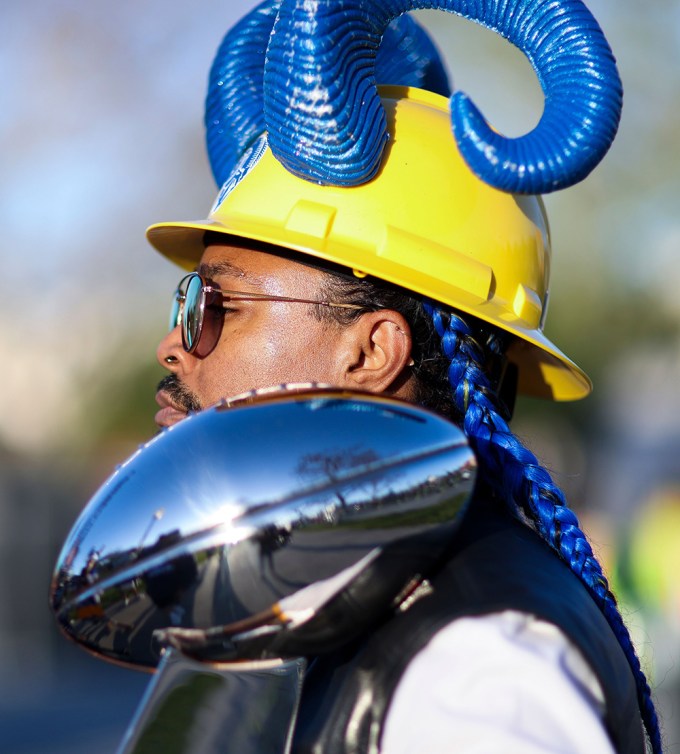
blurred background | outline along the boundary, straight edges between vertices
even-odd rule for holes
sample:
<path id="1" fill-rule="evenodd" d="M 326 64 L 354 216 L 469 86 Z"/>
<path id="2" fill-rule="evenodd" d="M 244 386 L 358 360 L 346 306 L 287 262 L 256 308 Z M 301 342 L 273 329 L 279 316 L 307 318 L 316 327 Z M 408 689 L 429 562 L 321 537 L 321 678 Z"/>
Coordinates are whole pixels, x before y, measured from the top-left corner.
<path id="1" fill-rule="evenodd" d="M 202 118 L 207 72 L 223 34 L 255 2 L 241 0 L 171 3 L 149 0 L 95 3 L 84 0 L 33 0 L 0 7 L 0 211 L 3 311 L 0 330 L 0 750 L 19 754 L 114 752 L 149 678 L 90 658 L 58 634 L 46 604 L 51 571 L 61 545 L 78 512 L 115 466 L 154 433 L 155 387 L 162 374 L 153 357 L 156 344 L 165 331 L 169 298 L 180 273 L 146 244 L 143 230 L 153 221 L 205 217 L 216 192 L 204 151 Z M 514 425 L 566 490 L 618 590 L 624 612 L 644 660 L 667 731 L 667 751 L 680 751 L 680 246 L 680 3 L 666 0 L 643 5 L 633 0 L 592 0 L 588 4 L 605 31 L 618 60 L 626 92 L 620 134 L 606 159 L 584 183 L 546 199 L 552 227 L 554 259 L 548 334 L 594 378 L 593 396 L 576 405 L 521 401 Z M 516 137 L 532 128 L 540 116 L 543 97 L 526 58 L 491 32 L 442 12 L 420 11 L 415 16 L 429 28 L 446 58 L 454 86 L 469 93 L 499 130 Z"/>

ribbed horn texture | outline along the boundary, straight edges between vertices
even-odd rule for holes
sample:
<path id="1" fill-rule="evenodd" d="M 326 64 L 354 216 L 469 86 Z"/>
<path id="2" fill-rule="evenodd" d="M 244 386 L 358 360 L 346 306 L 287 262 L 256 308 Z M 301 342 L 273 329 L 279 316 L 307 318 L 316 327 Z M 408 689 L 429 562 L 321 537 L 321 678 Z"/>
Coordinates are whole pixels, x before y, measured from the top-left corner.
<path id="1" fill-rule="evenodd" d="M 317 1 L 294 0 L 282 3 L 270 42 L 265 65 L 264 113 L 269 129 L 269 143 L 275 156 L 292 173 L 319 183 L 346 186 L 358 185 L 372 178 L 378 169 L 387 137 L 385 113 L 377 93 L 375 75 L 375 60 L 382 36 L 391 19 L 373 2 Z"/>
<path id="2" fill-rule="evenodd" d="M 368 181 L 376 174 L 387 137 L 385 116 L 376 90 L 375 61 L 380 40 L 390 22 L 405 12 L 421 8 L 445 10 L 477 22 L 499 33 L 525 53 L 538 75 L 545 97 L 544 113 L 535 129 L 521 138 L 509 139 L 492 131 L 475 105 L 460 91 L 451 96 L 452 125 L 459 148 L 472 170 L 484 181 L 504 191 L 535 194 L 562 189 L 583 179 L 601 160 L 616 135 L 622 104 L 622 89 L 614 57 L 597 22 L 580 0 L 339 0 L 282 0 L 270 42 L 265 67 L 264 110 L 272 151 L 288 170 L 306 179 L 325 184 L 352 186 Z"/>
<path id="3" fill-rule="evenodd" d="M 222 185 L 228 177 L 233 167 L 245 150 L 265 129 L 263 109 L 263 88 L 265 55 L 281 0 L 265 0 L 233 27 L 224 37 L 211 67 L 205 109 L 205 120 L 207 149 L 212 171 L 218 186 Z"/>
<path id="4" fill-rule="evenodd" d="M 386 84 L 410 86 L 434 92 L 447 97 L 451 95 L 451 86 L 440 53 L 426 31 L 410 15 L 403 15 L 396 18 L 386 29 L 376 57 L 375 77 L 378 84 Z"/>
<path id="5" fill-rule="evenodd" d="M 210 72 L 205 114 L 207 148 L 212 171 L 219 187 L 225 182 L 235 164 L 246 149 L 266 128 L 263 106 L 264 69 L 266 52 L 281 0 L 265 0 L 228 32 L 218 50 Z M 408 15 L 402 15 L 394 20 L 387 28 L 379 47 L 375 64 L 375 73 L 379 83 L 414 86 L 448 96 L 450 91 L 447 74 L 439 52 L 425 30 Z"/>

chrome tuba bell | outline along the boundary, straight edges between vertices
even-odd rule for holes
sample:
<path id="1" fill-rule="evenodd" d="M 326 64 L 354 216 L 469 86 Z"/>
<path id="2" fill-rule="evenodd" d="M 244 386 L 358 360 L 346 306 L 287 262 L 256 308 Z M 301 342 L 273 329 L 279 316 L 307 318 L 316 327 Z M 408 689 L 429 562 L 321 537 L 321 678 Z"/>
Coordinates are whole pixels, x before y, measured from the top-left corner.
<path id="1" fill-rule="evenodd" d="M 114 662 L 153 669 L 168 646 L 201 661 L 263 660 L 315 655 L 355 637 L 407 596 L 440 559 L 459 522 L 475 481 L 475 459 L 460 428 L 421 407 L 392 399 L 329 388 L 300 386 L 262 391 L 205 410 L 160 433 L 125 461 L 96 493 L 77 520 L 59 556 L 50 588 L 50 603 L 62 632 L 85 648 Z"/>

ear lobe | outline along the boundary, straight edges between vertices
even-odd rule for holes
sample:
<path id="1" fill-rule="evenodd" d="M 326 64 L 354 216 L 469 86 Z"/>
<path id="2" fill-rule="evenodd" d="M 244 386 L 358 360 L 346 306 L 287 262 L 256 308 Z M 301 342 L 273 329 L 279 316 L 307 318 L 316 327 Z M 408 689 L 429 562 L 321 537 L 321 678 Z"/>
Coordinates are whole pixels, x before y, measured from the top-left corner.
<path id="1" fill-rule="evenodd" d="M 393 310 L 380 310 L 364 314 L 352 326 L 354 355 L 345 373 L 346 382 L 350 386 L 376 393 L 388 393 L 402 397 L 406 382 L 411 380 L 408 367 L 411 362 L 412 338 L 408 324 L 402 315 Z"/>

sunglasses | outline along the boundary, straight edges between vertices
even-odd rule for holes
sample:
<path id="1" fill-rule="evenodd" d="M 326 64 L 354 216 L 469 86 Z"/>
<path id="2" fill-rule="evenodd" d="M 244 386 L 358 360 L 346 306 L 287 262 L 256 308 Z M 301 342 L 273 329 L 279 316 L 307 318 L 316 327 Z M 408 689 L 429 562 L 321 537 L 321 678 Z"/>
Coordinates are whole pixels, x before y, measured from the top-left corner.
<path id="1" fill-rule="evenodd" d="M 202 276 L 194 272 L 184 277 L 180 282 L 174 294 L 169 319 L 169 330 L 181 325 L 182 342 L 185 352 L 206 356 L 216 345 L 221 333 L 224 309 L 228 307 L 230 302 L 239 301 L 267 301 L 312 304 L 329 307 L 356 310 L 363 310 L 364 306 L 359 305 L 254 293 L 225 290 L 209 286 Z"/>

